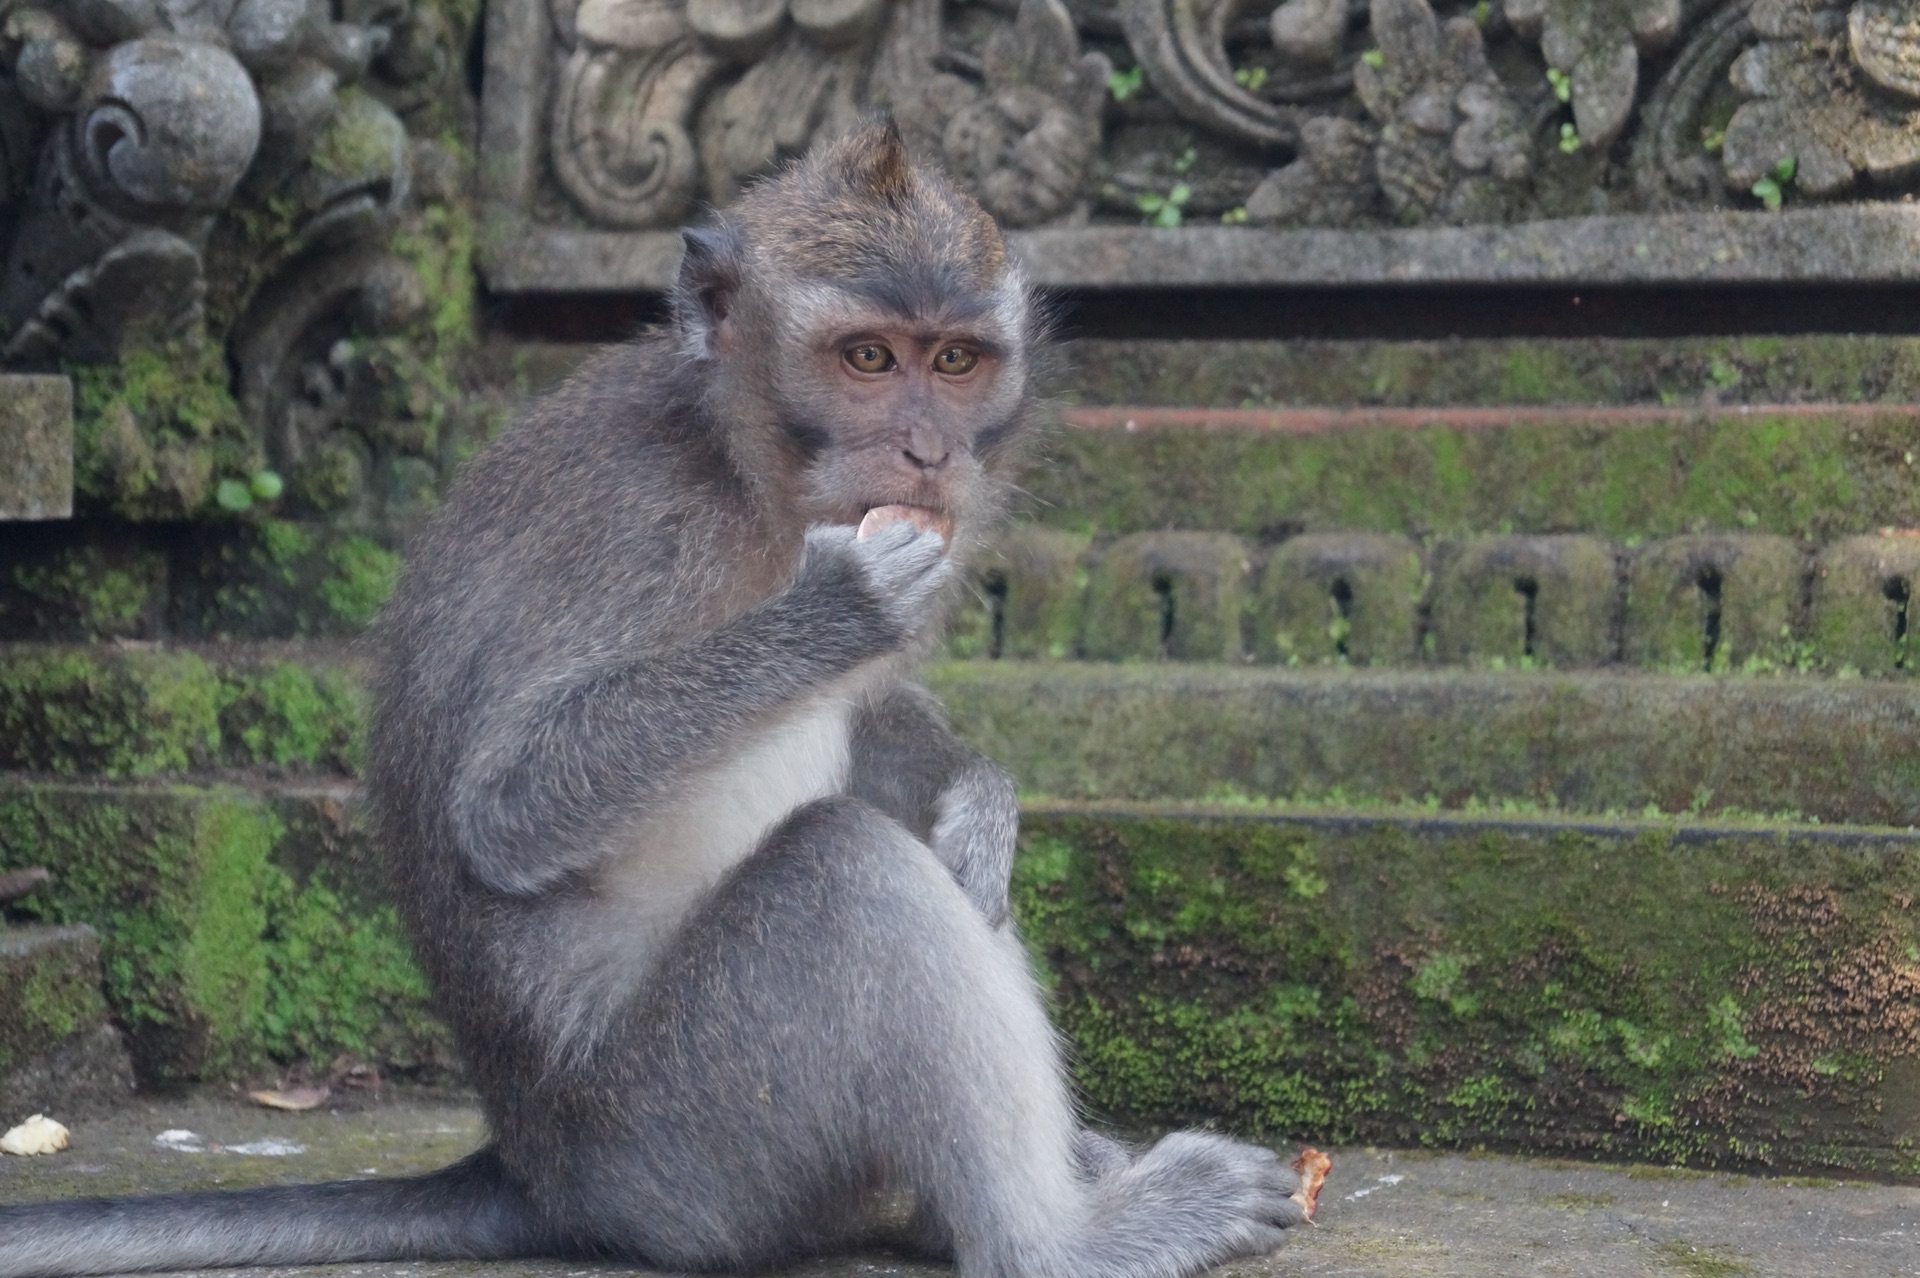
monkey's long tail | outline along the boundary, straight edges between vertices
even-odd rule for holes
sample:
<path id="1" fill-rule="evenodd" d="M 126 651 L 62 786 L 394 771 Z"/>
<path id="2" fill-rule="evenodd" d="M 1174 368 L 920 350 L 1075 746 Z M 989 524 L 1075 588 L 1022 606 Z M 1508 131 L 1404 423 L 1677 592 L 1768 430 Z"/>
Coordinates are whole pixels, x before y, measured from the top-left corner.
<path id="1" fill-rule="evenodd" d="M 47 1278 L 252 1265 L 266 1266 L 388 1260 L 510 1259 L 548 1251 L 547 1241 L 524 1197 L 508 1184 L 490 1150 L 482 1150 L 461 1162 L 420 1177 L 106 1199 L 76 1200 L 0 1208 L 0 1278 Z"/>

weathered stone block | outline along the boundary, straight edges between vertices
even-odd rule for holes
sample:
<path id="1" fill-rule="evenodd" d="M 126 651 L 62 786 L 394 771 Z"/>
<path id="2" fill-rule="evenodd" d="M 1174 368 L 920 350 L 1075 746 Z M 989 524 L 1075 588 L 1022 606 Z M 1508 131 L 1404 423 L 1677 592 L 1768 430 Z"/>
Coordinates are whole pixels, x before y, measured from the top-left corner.
<path id="1" fill-rule="evenodd" d="M 1191 661 L 1236 661 L 1242 654 L 1242 623 L 1250 564 L 1247 546 L 1236 538 L 1221 533 L 1140 533 L 1112 543 L 1098 557 L 1090 578 L 1082 651 L 1093 660 L 1167 659 Z"/>
<path id="2" fill-rule="evenodd" d="M 1661 1163 L 1919 1176 L 1910 1121 L 1920 1098 L 1920 1025 L 1910 1013 L 1920 986 L 1910 955 L 1920 939 L 1920 835 L 1888 830 L 1786 830 L 1679 823 L 1472 819 L 1414 814 L 1227 816 L 1202 810 L 1089 814 L 1056 807 L 1025 812 L 1013 900 L 1027 939 L 1055 980 L 1053 1001 L 1082 1087 L 1096 1110 L 1155 1127 L 1209 1119 L 1274 1137 L 1396 1145 L 1486 1145 Z"/>
<path id="3" fill-rule="evenodd" d="M 173 634 L 189 637 L 279 638 L 352 635 L 364 628 L 388 597 L 397 578 L 401 558 L 389 544 L 392 535 L 319 524 L 266 519 L 254 525 L 201 528 L 176 554 L 169 622 Z"/>
<path id="4" fill-rule="evenodd" d="M 1296 531 L 1376 532 L 1462 538 L 1499 530 L 1521 534 L 1584 533 L 1617 541 L 1704 531 L 1768 533 L 1822 541 L 1885 526 L 1920 527 L 1920 468 L 1891 463 L 1915 445 L 1915 414 L 1902 406 L 1811 406 L 1714 411 L 1598 408 L 1320 411 L 1315 422 L 1236 426 L 1233 413 L 1197 423 L 1124 429 L 1133 411 L 1098 414 L 1112 424 L 1070 427 L 1048 441 L 1048 462 L 1022 478 L 1040 523 L 1110 535 L 1169 529 L 1208 529 L 1261 539 Z M 1231 359 L 1209 343 L 1194 342 L 1165 379 L 1141 389 L 1156 402 L 1182 404 L 1238 391 L 1186 389 L 1189 369 Z M 1512 350 L 1513 367 L 1501 375 L 1555 393 L 1561 349 Z M 1796 372 L 1855 384 L 1910 356 L 1889 354 L 1870 372 L 1836 354 L 1832 368 Z M 1384 384 L 1401 375 L 1406 351 L 1386 343 L 1368 372 Z M 1617 393 L 1639 399 L 1669 389 L 1649 372 Z M 1299 392 L 1283 380 L 1252 393 L 1285 399 Z M 1439 359 L 1458 358 L 1458 345 L 1445 344 Z M 1129 353 L 1142 370 L 1151 367 L 1137 350 Z"/>
<path id="5" fill-rule="evenodd" d="M 1629 663 L 1671 670 L 1733 671 L 1752 664 L 1780 663 L 1789 657 L 1793 616 L 1799 605 L 1804 566 L 1801 548 L 1787 539 L 1772 536 L 1696 535 L 1649 543 L 1630 559 L 1625 626 L 1625 656 Z"/>
<path id="6" fill-rule="evenodd" d="M 1007 531 L 975 567 L 973 592 L 955 617 L 948 652 L 956 658 L 1072 658 L 1081 623 L 1088 575 L 1085 564 L 1091 538 L 1022 524 Z"/>
<path id="7" fill-rule="evenodd" d="M 970 663 L 935 664 L 927 674 L 960 737 L 1008 767 L 1024 792 L 1087 801 L 1193 800 L 1224 793 L 1258 802 L 1339 799 L 1497 808 L 1510 802 L 1543 810 L 1796 813 L 1828 823 L 1920 824 L 1920 683 L 1825 679 L 1739 679 L 1598 671 L 1551 671 L 1526 676 L 1460 669 L 1373 670 L 1175 665 Z"/>
<path id="8" fill-rule="evenodd" d="M 209 767 L 250 767 L 263 764 L 290 770 L 350 773 L 357 769 L 365 700 L 342 654 L 311 646 L 294 652 L 278 647 L 227 650 L 217 664 L 194 652 L 175 648 L 0 646 L 0 768 L 68 775 L 94 773 L 116 778 L 146 777 Z"/>
<path id="9" fill-rule="evenodd" d="M 426 1012 L 426 989 L 351 818 L 350 793 L 341 787 L 278 791 L 224 787 L 116 787 L 12 780 L 0 783 L 0 866 L 42 864 L 53 872 L 53 883 L 19 903 L 29 914 L 55 924 L 89 923 L 100 931 L 107 1003 L 127 1034 L 138 1076 L 148 1084 L 233 1075 L 270 1060 L 331 1060 L 343 1051 L 393 1067 L 446 1068 L 446 1036 Z"/>
<path id="10" fill-rule="evenodd" d="M 1424 569 L 1417 545 L 1405 538 L 1360 534 L 1307 534 L 1283 542 L 1270 556 L 1255 596 L 1253 648 L 1257 660 L 1268 662 L 1338 662 L 1364 666 L 1402 664 L 1413 661 Z"/>
<path id="11" fill-rule="evenodd" d="M 1912 672 L 1914 644 L 1909 632 L 1911 600 L 1920 578 L 1920 534 L 1904 533 L 1850 537 L 1826 547 L 1817 560 L 1812 597 L 1811 636 L 1818 660 L 1829 669 L 1851 669 L 1870 676 L 1888 677 Z"/>
<path id="12" fill-rule="evenodd" d="M 0 1093 L 8 1107 L 6 1122 L 16 1121 L 35 1111 L 71 1116 L 74 1112 L 100 1108 L 126 1096 L 132 1089 L 132 1069 L 118 1034 L 105 1023 L 109 1011 L 102 996 L 101 948 L 98 935 L 90 926 L 0 926 Z"/>
<path id="13" fill-rule="evenodd" d="M 72 383 L 64 376 L 0 374 L 0 460 L 0 520 L 41 520 L 70 518 L 72 514 L 74 431 Z"/>
<path id="14" fill-rule="evenodd" d="M 1485 537 L 1442 549 L 1432 609 L 1433 654 L 1443 662 L 1522 666 L 1531 664 L 1572 667 L 1602 664 L 1614 654 L 1613 626 L 1617 596 L 1616 563 L 1610 546 L 1595 538 L 1577 535 Z"/>
<path id="15" fill-rule="evenodd" d="M 119 528 L 73 524 L 14 531 L 0 546 L 0 640 L 158 639 L 164 635 L 169 566 L 164 552 L 149 540 Z"/>

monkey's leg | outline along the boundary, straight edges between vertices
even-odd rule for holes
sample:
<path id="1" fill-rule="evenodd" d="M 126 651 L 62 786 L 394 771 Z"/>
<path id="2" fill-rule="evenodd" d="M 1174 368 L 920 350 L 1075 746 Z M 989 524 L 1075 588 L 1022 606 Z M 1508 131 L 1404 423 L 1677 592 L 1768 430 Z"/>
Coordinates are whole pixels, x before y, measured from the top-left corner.
<path id="1" fill-rule="evenodd" d="M 1199 1134 L 1177 1135 L 1130 1161 L 1106 1160 L 1097 1179 L 1076 1154 L 1081 1135 L 1051 1029 L 1016 936 L 989 924 L 928 847 L 862 801 L 837 798 L 808 805 L 786 821 L 688 925 L 614 1049 L 629 1055 L 634 1115 L 620 1141 L 591 1153 L 576 1191 L 591 1218 L 618 1226 L 602 1243 L 670 1267 L 752 1266 L 841 1240 L 854 1220 L 846 1208 L 880 1185 L 909 1188 L 952 1246 L 964 1278 L 1160 1278 L 1272 1247 L 1299 1212 L 1287 1199 L 1295 1180 L 1270 1152 Z"/>

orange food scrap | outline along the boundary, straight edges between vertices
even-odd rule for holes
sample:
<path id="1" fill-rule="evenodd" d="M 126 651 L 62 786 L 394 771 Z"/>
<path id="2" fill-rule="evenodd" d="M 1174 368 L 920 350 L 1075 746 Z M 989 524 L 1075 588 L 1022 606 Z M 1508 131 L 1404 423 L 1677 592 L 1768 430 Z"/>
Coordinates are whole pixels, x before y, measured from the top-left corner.
<path id="1" fill-rule="evenodd" d="M 1300 1187 L 1291 1197 L 1302 1205 L 1307 1221 L 1313 1221 L 1317 1205 L 1317 1199 L 1324 1181 L 1331 1167 L 1331 1157 L 1309 1146 L 1302 1150 L 1298 1158 L 1291 1164 L 1300 1177 Z"/>

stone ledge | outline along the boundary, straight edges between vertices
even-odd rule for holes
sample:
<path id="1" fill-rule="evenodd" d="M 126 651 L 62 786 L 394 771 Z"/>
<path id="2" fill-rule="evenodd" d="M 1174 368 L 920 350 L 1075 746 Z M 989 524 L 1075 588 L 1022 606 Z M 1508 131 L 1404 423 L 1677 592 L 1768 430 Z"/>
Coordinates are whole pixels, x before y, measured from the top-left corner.
<path id="1" fill-rule="evenodd" d="M 1903 826 L 1920 822 L 1920 685 L 1902 682 L 1550 672 L 1386 671 L 956 661 L 934 666 L 928 675 L 961 736 L 1008 767 L 1026 792 L 1087 800 L 1190 799 L 1221 793 L 1257 800 L 1342 795 L 1354 801 L 1525 806 L 1597 812 L 1724 810 Z"/>
<path id="2" fill-rule="evenodd" d="M 1048 978 L 1082 1086 L 1097 1113 L 1172 1125 L 1207 1118 L 1255 1132 L 1311 1132 L 1339 1141 L 1508 1148 L 1700 1165 L 1920 1177 L 1910 1127 L 1920 1112 L 1920 974 L 1907 956 L 1919 935 L 1920 834 L 1868 830 L 1812 831 L 1669 823 L 1473 819 L 1394 814 L 1240 815 L 1208 810 L 1039 807 L 1024 813 L 1015 910 Z"/>
<path id="3" fill-rule="evenodd" d="M 1920 208 L 1891 202 L 1777 212 L 1706 212 L 1578 218 L 1518 224 L 1374 231 L 1271 231 L 1240 227 L 1104 227 L 1016 232 L 1009 237 L 1035 284 L 1060 288 L 1131 288 L 1366 287 L 1370 285 L 1557 285 L 1743 283 L 1894 283 L 1920 279 Z M 493 292 L 664 291 L 673 283 L 681 252 L 678 231 L 611 232 L 532 226 L 508 221 L 489 237 L 482 256 L 482 271 Z"/>
<path id="4" fill-rule="evenodd" d="M 0 457 L 7 461 L 0 469 L 0 521 L 68 519 L 73 515 L 74 432 L 72 383 L 65 376 L 0 374 Z"/>
<path id="5" fill-rule="evenodd" d="M 0 925 L 0 1094 L 9 1109 L 0 1115 L 0 1125 L 11 1125 L 36 1110 L 49 1113 L 97 1112 L 125 1099 L 132 1090 L 132 1067 L 117 1031 L 106 1023 L 108 1009 L 102 995 L 101 939 L 91 926 Z"/>

